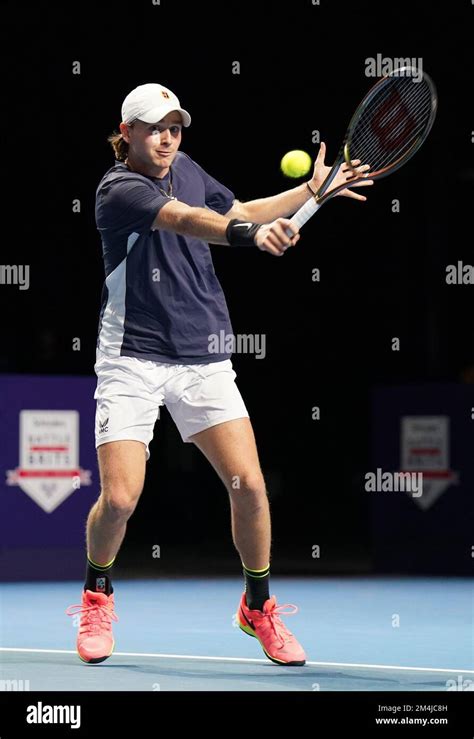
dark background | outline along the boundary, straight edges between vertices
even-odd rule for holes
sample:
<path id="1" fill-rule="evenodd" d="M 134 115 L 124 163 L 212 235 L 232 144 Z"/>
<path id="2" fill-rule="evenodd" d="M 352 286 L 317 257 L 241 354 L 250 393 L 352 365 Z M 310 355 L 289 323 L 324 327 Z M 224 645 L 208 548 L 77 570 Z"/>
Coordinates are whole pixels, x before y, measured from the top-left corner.
<path id="1" fill-rule="evenodd" d="M 243 200 L 271 195 L 301 183 L 284 178 L 279 169 L 280 157 L 290 149 L 301 148 L 316 156 L 311 132 L 318 129 L 328 148 L 327 165 L 335 158 L 350 115 L 373 81 L 365 76 L 366 57 L 421 57 L 439 92 L 439 113 L 427 143 L 405 169 L 371 187 L 366 204 L 339 198 L 330 202 L 303 230 L 299 245 L 280 259 L 258 251 L 212 246 L 214 265 L 228 301 L 234 333 L 266 334 L 266 359 L 234 354 L 239 386 L 252 418 L 273 512 L 273 564 L 277 572 L 369 572 L 373 568 L 369 503 L 359 480 L 369 467 L 371 389 L 381 385 L 474 382 L 473 286 L 446 286 L 445 267 L 458 261 L 474 264 L 471 214 L 474 177 L 472 153 L 473 6 L 469 3 L 350 3 L 322 0 L 319 7 L 306 0 L 281 3 L 162 0 L 161 5 L 142 1 L 66 4 L 57 9 L 4 5 L 3 41 L 9 50 L 4 65 L 3 195 L 2 264 L 30 264 L 31 286 L 27 292 L 3 285 L 0 371 L 12 373 L 92 374 L 103 273 L 100 239 L 94 223 L 94 192 L 104 172 L 113 164 L 113 152 L 105 138 L 119 126 L 122 100 L 133 87 L 153 80 L 171 88 L 194 119 L 184 133 L 181 148 Z M 207 560 L 217 573 L 239 565 L 231 539 L 227 495 L 216 475 L 192 444 L 184 445 L 165 410 L 155 431 L 144 494 L 131 521 L 120 557 L 121 568 L 147 569 L 151 544 L 160 544 L 164 571 L 207 570 Z M 315 542 L 325 551 L 320 561 L 310 557 Z M 321 407 L 321 421 L 311 420 L 312 406 Z M 400 199 L 401 213 L 390 212 L 393 198 Z M 81 75 L 71 74 L 73 61 L 81 61 Z M 81 200 L 81 214 L 72 213 L 72 200 Z M 312 268 L 321 269 L 321 282 L 312 282 Z M 401 339 L 401 350 L 393 353 L 390 340 Z M 232 74 L 232 62 L 240 61 L 241 75 Z M 82 351 L 72 351 L 73 338 L 80 338 Z"/>

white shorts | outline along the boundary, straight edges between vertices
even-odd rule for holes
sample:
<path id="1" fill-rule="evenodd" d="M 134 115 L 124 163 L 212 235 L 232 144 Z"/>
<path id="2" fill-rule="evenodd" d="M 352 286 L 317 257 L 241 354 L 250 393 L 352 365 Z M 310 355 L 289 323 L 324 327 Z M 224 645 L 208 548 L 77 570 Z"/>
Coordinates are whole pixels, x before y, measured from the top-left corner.
<path id="1" fill-rule="evenodd" d="M 159 416 L 159 407 L 165 405 L 174 421 L 184 442 L 190 442 L 192 435 L 220 423 L 249 415 L 235 381 L 236 374 L 229 359 L 212 363 L 185 365 L 164 363 L 126 356 L 110 357 L 97 347 L 95 370 L 98 380 L 94 397 L 97 401 L 95 425 L 96 448 L 104 443 L 119 440 L 138 440 L 146 445 L 146 459 L 150 457 L 148 445 L 153 436 L 154 425 Z"/>

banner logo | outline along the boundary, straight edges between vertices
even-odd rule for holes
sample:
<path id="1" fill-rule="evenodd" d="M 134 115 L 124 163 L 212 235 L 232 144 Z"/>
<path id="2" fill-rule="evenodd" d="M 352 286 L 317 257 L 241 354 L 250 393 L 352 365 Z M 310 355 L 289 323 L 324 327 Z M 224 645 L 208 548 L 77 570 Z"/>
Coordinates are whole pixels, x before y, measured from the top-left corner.
<path id="1" fill-rule="evenodd" d="M 20 415 L 20 466 L 13 470 L 7 470 L 6 485 L 17 485 L 47 513 L 54 511 L 66 498 L 83 485 L 91 485 L 91 471 L 79 468 L 79 413 L 75 410 L 21 410 Z"/>

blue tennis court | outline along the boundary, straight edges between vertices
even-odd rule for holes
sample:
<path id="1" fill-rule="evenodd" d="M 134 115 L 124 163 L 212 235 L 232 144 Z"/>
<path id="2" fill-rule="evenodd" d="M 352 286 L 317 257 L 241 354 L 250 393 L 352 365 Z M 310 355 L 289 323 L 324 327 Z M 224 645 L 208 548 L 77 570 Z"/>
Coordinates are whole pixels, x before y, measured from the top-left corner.
<path id="1" fill-rule="evenodd" d="M 259 643 L 236 628 L 234 618 L 242 588 L 242 579 L 205 579 L 115 580 L 116 610 L 120 622 L 114 624 L 115 652 L 109 660 L 97 665 L 84 665 L 74 652 L 78 617 L 68 618 L 64 612 L 68 605 L 79 602 L 82 582 L 2 584 L 1 591 L 1 676 L 3 689 L 94 691 L 108 690 L 127 691 L 432 691 L 468 690 L 474 687 L 472 582 L 466 578 L 273 578 L 271 590 L 281 603 L 297 603 L 300 612 L 284 620 L 303 645 L 309 658 L 304 667 L 281 667 L 265 659 Z"/>

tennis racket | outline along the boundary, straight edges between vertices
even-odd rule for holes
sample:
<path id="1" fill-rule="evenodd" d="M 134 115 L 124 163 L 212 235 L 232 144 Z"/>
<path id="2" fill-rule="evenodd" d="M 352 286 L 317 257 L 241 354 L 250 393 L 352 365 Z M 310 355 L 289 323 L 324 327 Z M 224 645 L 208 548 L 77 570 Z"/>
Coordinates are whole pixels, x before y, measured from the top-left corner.
<path id="1" fill-rule="evenodd" d="M 291 224 L 301 228 L 323 204 L 343 190 L 365 179 L 377 180 L 401 168 L 419 149 L 429 134 L 436 115 L 437 105 L 436 87 L 430 77 L 424 72 L 420 80 L 419 71 L 413 67 L 406 66 L 397 69 L 380 80 L 371 88 L 357 108 L 350 122 L 337 158 L 326 178 L 317 191 L 290 219 Z M 344 163 L 354 174 L 345 183 L 331 189 L 331 183 Z M 350 161 L 357 160 L 370 166 L 370 171 L 358 173 Z M 287 235 L 291 236 L 293 232 L 287 228 Z"/>

